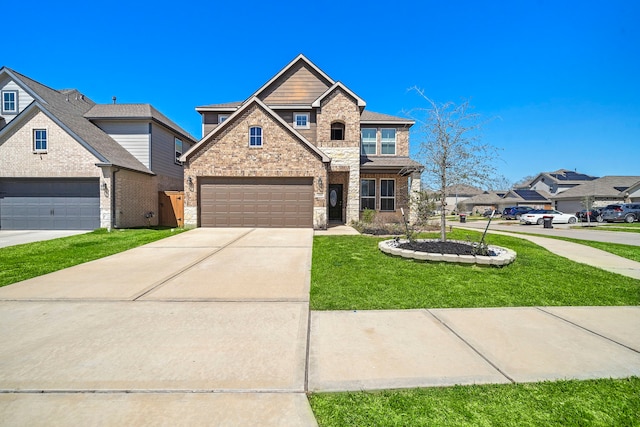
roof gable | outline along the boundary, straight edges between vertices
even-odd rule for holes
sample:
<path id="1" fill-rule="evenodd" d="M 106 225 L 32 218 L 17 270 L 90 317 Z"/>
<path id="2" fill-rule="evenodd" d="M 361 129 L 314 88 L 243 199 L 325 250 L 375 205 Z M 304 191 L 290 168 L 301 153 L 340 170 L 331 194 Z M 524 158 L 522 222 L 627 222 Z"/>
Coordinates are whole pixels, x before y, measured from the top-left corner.
<path id="1" fill-rule="evenodd" d="M 309 105 L 336 83 L 336 82 L 304 56 L 301 54 L 292 61 L 261 87 L 249 98 L 257 97 L 266 104 L 271 105 Z"/>
<path id="2" fill-rule="evenodd" d="M 258 97 L 254 97 L 246 102 L 237 110 L 233 113 L 222 123 L 212 130 L 180 157 L 180 161 L 187 161 L 193 155 L 205 146 L 219 134 L 232 124 L 237 118 L 242 116 L 245 112 L 254 105 L 257 105 L 265 111 L 272 118 L 279 123 L 299 140 L 301 144 L 306 146 L 320 158 L 323 162 L 328 163 L 331 159 L 323 152 L 287 123 L 277 114 L 266 105 Z"/>
<path id="3" fill-rule="evenodd" d="M 316 99 L 311 103 L 312 107 L 320 107 L 323 99 L 329 95 L 336 90 L 341 89 L 350 96 L 356 101 L 358 107 L 364 108 L 366 106 L 366 102 L 362 99 L 340 82 L 337 82 L 329 88 L 322 94 Z"/>
<path id="4" fill-rule="evenodd" d="M 618 190 L 624 187 L 629 188 L 640 181 L 640 176 L 605 176 L 600 178 L 583 183 L 560 193 L 552 198 L 557 199 L 565 199 L 580 198 L 588 196 L 603 198 L 609 197 L 616 198 L 628 190 Z"/>

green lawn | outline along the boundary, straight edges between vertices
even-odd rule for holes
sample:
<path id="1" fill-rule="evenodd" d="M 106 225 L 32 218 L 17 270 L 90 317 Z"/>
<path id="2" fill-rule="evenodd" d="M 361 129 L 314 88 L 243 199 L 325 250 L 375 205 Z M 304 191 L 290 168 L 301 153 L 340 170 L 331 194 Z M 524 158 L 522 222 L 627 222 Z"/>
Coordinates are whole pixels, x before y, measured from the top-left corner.
<path id="1" fill-rule="evenodd" d="M 508 247 L 516 251 L 518 256 L 515 262 L 503 268 L 481 267 L 441 263 L 427 263 L 385 255 L 376 246 L 381 239 L 365 236 L 316 236 L 314 240 L 311 287 L 311 309 L 316 310 L 344 310 L 481 307 L 532 306 L 575 306 L 636 305 L 640 304 L 640 281 L 574 262 L 555 255 L 531 242 L 513 237 L 489 234 L 487 238 L 488 243 Z M 461 240 L 471 239 L 479 240 L 480 233 L 466 230 L 455 230 L 448 236 Z"/>
<path id="2" fill-rule="evenodd" d="M 308 397 L 320 427 L 373 426 L 575 426 L 640 426 L 640 377 L 616 380 L 610 379 L 582 381 L 566 381 L 520 384 L 465 386 L 372 392 L 314 394 Z"/>
<path id="3" fill-rule="evenodd" d="M 0 250 L 0 286 L 6 285 L 31 278 L 117 253 L 182 232 L 183 229 L 160 229 L 140 228 L 142 229 L 120 229 L 109 232 L 105 229 L 99 229 L 89 233 L 57 239 L 2 248 Z"/>
<path id="4" fill-rule="evenodd" d="M 636 222 L 634 223 L 617 223 L 603 224 L 597 223 L 591 226 L 585 223 L 581 223 L 580 225 L 576 225 L 571 227 L 573 229 L 595 230 L 600 231 L 610 231 L 627 232 L 640 233 L 640 222 Z"/>

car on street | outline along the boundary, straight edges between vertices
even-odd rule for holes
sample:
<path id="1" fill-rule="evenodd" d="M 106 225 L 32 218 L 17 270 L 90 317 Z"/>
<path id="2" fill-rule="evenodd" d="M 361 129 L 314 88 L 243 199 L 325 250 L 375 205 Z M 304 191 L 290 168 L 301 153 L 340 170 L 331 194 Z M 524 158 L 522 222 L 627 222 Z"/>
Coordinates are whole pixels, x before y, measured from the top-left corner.
<path id="1" fill-rule="evenodd" d="M 511 206 L 513 207 L 508 207 L 503 210 L 502 215 L 502 219 L 512 219 L 519 220 L 522 214 L 533 210 L 533 208 L 526 206 Z"/>
<path id="2" fill-rule="evenodd" d="M 615 204 L 609 205 L 603 209 L 601 214 L 604 221 L 611 222 L 623 221 L 629 223 L 636 221 L 640 221 L 640 203 L 626 203 L 622 204 Z"/>
<path id="3" fill-rule="evenodd" d="M 582 210 L 576 213 L 576 216 L 580 222 L 603 222 L 603 220 L 600 209 L 593 209 L 589 210 Z"/>
<path id="4" fill-rule="evenodd" d="M 497 217 L 497 216 L 501 215 L 500 211 L 496 209 L 497 210 L 490 209 L 488 209 L 484 211 L 482 215 L 484 217 L 491 217 L 493 213 L 493 217 Z"/>
<path id="5" fill-rule="evenodd" d="M 577 217 L 572 214 L 566 214 L 556 210 L 552 210 L 543 209 L 537 210 L 530 211 L 521 215 L 520 220 L 520 224 L 533 224 L 542 225 L 544 221 L 544 216 L 553 216 L 552 223 L 564 223 L 573 224 L 577 222 Z"/>

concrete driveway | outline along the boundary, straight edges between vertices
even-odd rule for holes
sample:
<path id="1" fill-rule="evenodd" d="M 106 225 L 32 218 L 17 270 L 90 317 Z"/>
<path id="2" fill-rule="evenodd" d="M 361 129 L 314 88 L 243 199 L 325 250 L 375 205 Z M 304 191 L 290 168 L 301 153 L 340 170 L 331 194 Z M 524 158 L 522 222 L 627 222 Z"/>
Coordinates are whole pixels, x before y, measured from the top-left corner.
<path id="1" fill-rule="evenodd" d="M 200 228 L 119 254 L 0 288 L 0 341 L 0 424 L 51 424 L 52 420 L 65 424 L 138 424 L 135 420 L 154 425 L 316 425 L 305 395 L 305 368 L 309 314 L 309 280 L 313 230 L 298 229 L 208 229 Z"/>
<path id="2" fill-rule="evenodd" d="M 34 242 L 48 240 L 91 232 L 88 230 L 0 230 L 0 248 L 5 247 Z"/>

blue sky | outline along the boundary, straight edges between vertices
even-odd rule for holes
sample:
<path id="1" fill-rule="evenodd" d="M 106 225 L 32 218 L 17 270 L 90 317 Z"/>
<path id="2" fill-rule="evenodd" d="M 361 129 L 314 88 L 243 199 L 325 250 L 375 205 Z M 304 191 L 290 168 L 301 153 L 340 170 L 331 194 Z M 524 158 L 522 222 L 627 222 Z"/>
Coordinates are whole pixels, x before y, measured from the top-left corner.
<path id="1" fill-rule="evenodd" d="M 344 83 L 367 102 L 368 110 L 401 116 L 405 110 L 427 106 L 408 88 L 418 86 L 437 102 L 469 100 L 477 113 L 490 120 L 483 130 L 483 140 L 501 149 L 496 164 L 498 172 L 512 182 L 528 175 L 565 168 L 593 175 L 640 175 L 640 1 L 576 1 L 366 1 L 269 2 L 167 1 L 92 2 L 39 0 L 35 2 L 6 2 L 1 9 L 16 27 L 0 49 L 0 63 L 56 89 L 77 88 L 98 103 L 109 103 L 115 94 L 119 103 L 150 103 L 194 135 L 201 138 L 200 116 L 193 109 L 199 105 L 243 100 L 301 52 L 334 79 Z"/>

